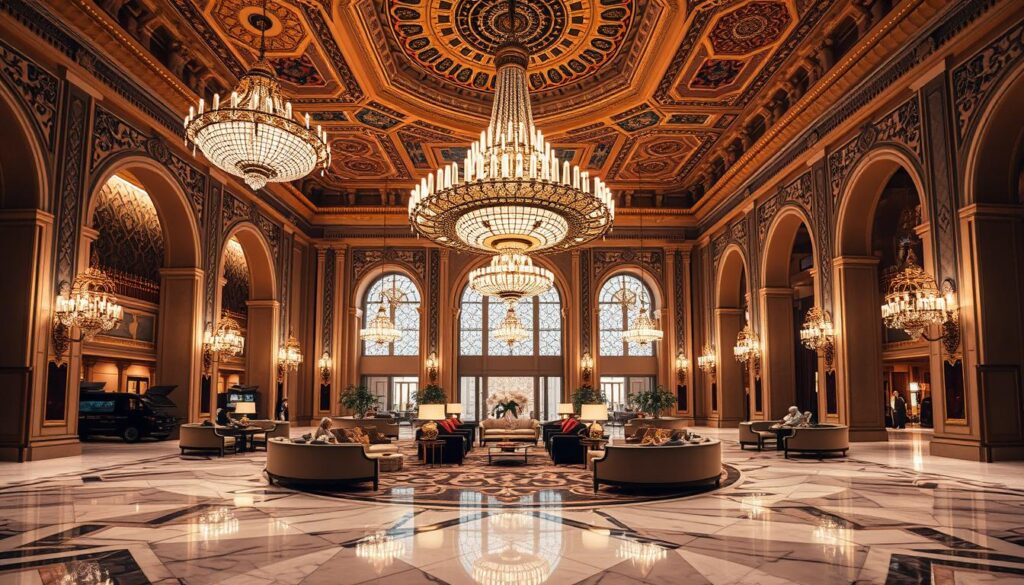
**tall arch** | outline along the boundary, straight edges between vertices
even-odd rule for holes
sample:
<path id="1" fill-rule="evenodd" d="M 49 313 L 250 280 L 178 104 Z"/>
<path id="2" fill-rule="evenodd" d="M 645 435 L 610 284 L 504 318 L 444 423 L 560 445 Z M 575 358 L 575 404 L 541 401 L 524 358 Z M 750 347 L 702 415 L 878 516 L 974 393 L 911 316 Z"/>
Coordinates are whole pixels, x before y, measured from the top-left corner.
<path id="1" fill-rule="evenodd" d="M 63 455 L 78 452 L 73 443 L 77 429 L 77 414 L 68 413 L 67 384 L 59 390 L 62 400 L 60 421 L 45 421 L 46 413 L 32 405 L 46 404 L 49 334 L 52 323 L 53 283 L 49 275 L 53 274 L 52 248 L 54 219 L 50 212 L 49 157 L 42 141 L 27 113 L 4 83 L 0 83 L 0 125 L 3 129 L 4 143 L 0 151 L 0 251 L 0 271 L 4 276 L 5 286 L 0 287 L 0 301 L 7 310 L 4 326 L 9 333 L 0 342 L 0 384 L 8 390 L 4 408 L 0 410 L 0 422 L 5 430 L 0 436 L 0 459 L 23 460 L 46 456 L 38 454 L 47 449 L 47 442 L 55 441 L 53 451 Z M 65 370 L 68 380 L 75 380 L 72 372 Z"/>
<path id="2" fill-rule="evenodd" d="M 884 190 L 897 172 L 902 171 L 909 175 L 920 204 L 921 220 L 917 228 L 924 250 L 922 265 L 931 272 L 931 244 L 924 184 L 912 161 L 900 150 L 888 146 L 870 151 L 854 168 L 841 196 L 836 228 L 836 257 L 833 263 L 835 296 L 834 328 L 836 333 L 837 400 L 838 420 L 850 426 L 851 441 L 885 441 L 888 437 L 885 427 L 885 400 L 883 396 L 882 375 L 881 296 L 880 289 L 879 258 L 872 253 L 872 233 L 875 215 Z"/>
<path id="3" fill-rule="evenodd" d="M 767 419 L 780 419 L 790 405 L 796 404 L 801 408 L 824 412 L 815 404 L 797 404 L 797 348 L 795 330 L 799 325 L 794 314 L 794 303 L 797 296 L 792 276 L 793 271 L 792 258 L 798 235 L 812 233 L 810 220 L 802 210 L 793 206 L 788 206 L 779 211 L 767 231 L 762 259 L 762 282 L 760 297 L 762 322 L 764 386 Z M 817 268 L 817 256 L 811 236 L 812 272 Z M 812 305 L 817 296 L 814 282 L 811 293 Z"/>
<path id="4" fill-rule="evenodd" d="M 1024 458 L 1024 429 L 1018 417 L 1000 417 L 1000 413 L 1017 413 L 1024 409 L 1024 388 L 1020 373 L 1024 368 L 1024 311 L 1019 304 L 1024 292 L 1024 258 L 1018 253 L 1009 252 L 1024 249 L 1024 126 L 1020 122 L 1020 105 L 1024 99 L 1024 67 L 1023 63 L 1009 73 L 987 103 L 966 143 L 963 172 L 964 205 L 960 210 L 960 316 L 963 333 L 963 368 L 972 374 L 965 377 L 963 420 L 956 420 L 954 387 L 936 395 L 935 432 L 931 447 L 933 454 L 988 461 Z"/>
<path id="5" fill-rule="evenodd" d="M 732 349 L 739 333 L 747 322 L 748 295 L 750 290 L 748 265 L 744 252 L 734 243 L 724 250 L 719 260 L 715 283 L 715 307 L 714 311 L 715 337 L 717 341 L 717 378 L 711 387 L 709 423 L 722 427 L 736 427 L 740 421 L 749 419 L 752 411 L 749 376 L 742 364 L 735 360 Z"/>
<path id="6" fill-rule="evenodd" d="M 271 417 L 280 393 L 276 372 L 277 352 L 280 340 L 279 322 L 280 306 L 278 295 L 278 280 L 274 255 L 271 246 L 259 228 L 250 222 L 241 222 L 232 227 L 224 237 L 218 260 L 218 279 L 223 272 L 228 242 L 234 238 L 242 248 L 248 268 L 249 280 L 249 299 L 247 303 L 247 320 L 245 350 L 245 377 L 246 385 L 259 387 L 261 398 L 258 404 L 258 416 Z M 216 412 L 216 396 L 211 393 L 210 413 Z M 220 315 L 221 297 L 218 291 L 217 306 Z"/>

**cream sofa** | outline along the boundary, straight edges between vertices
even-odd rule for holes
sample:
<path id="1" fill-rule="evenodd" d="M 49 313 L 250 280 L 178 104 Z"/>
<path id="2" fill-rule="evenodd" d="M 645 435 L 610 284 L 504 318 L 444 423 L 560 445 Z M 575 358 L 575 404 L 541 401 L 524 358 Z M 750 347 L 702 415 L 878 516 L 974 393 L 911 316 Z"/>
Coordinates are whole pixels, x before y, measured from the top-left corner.
<path id="1" fill-rule="evenodd" d="M 187 451 L 217 452 L 222 456 L 228 451 L 235 452 L 236 440 L 233 436 L 222 435 L 216 426 L 189 423 L 180 425 L 179 432 L 179 447 L 182 455 Z"/>
<path id="2" fill-rule="evenodd" d="M 483 445 L 488 442 L 512 441 L 523 442 L 535 442 L 540 439 L 541 429 L 540 421 L 533 419 L 504 419 L 490 418 L 480 422 L 479 426 L 480 444 Z"/>
<path id="3" fill-rule="evenodd" d="M 328 485 L 343 483 L 353 483 L 372 482 L 374 491 L 379 488 L 379 465 L 377 459 L 368 455 L 360 445 L 352 443 L 342 444 L 312 444 L 294 443 L 282 437 L 268 441 L 266 472 L 271 485 L 276 482 Z"/>
<path id="4" fill-rule="evenodd" d="M 756 446 L 759 452 L 763 449 L 766 442 L 777 443 L 778 435 L 770 429 L 779 422 L 777 421 L 745 421 L 738 424 L 739 438 L 739 442 L 742 450 L 749 445 Z"/>
<path id="5" fill-rule="evenodd" d="M 715 439 L 700 443 L 669 446 L 610 445 L 605 447 L 603 456 L 592 460 L 594 492 L 598 491 L 600 484 L 657 488 L 676 487 L 711 482 L 719 486 L 722 469 L 721 443 Z"/>
<path id="6" fill-rule="evenodd" d="M 392 419 L 388 418 L 364 418 L 342 417 L 331 417 L 332 425 L 335 428 L 343 428 L 348 429 L 358 427 L 365 429 L 373 428 L 387 437 L 397 439 L 399 436 L 399 424 Z"/>
<path id="7" fill-rule="evenodd" d="M 822 424 L 822 425 L 803 427 L 794 427 L 791 435 L 783 438 L 784 456 L 788 459 L 790 452 L 816 454 L 820 457 L 827 453 L 840 453 L 844 457 L 849 449 L 849 427 L 845 425 Z"/>

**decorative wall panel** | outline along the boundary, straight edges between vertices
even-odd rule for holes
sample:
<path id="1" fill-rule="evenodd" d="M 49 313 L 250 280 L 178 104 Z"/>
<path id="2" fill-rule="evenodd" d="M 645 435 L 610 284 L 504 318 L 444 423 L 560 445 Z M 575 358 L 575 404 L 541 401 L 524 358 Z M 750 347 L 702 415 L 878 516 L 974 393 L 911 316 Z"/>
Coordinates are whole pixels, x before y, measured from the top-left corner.
<path id="1" fill-rule="evenodd" d="M 952 86 L 953 104 L 956 111 L 956 124 L 958 141 L 963 142 L 992 91 L 1002 79 L 1024 56 L 1024 23 L 1019 23 L 973 55 L 965 62 L 954 69 L 952 73 Z"/>
<path id="2" fill-rule="evenodd" d="M 55 144 L 56 134 L 59 82 L 56 77 L 4 42 L 0 41 L 0 78 L 22 101 L 26 111 L 30 113 L 37 130 L 47 148 L 52 150 Z"/>
<path id="3" fill-rule="evenodd" d="M 419 248 L 406 249 L 402 248 L 389 248 L 385 251 L 380 249 L 357 248 L 351 251 L 352 282 L 357 283 L 368 272 L 383 262 L 402 265 L 419 277 L 419 283 L 422 287 L 427 281 L 427 253 L 425 249 Z"/>
<path id="4" fill-rule="evenodd" d="M 60 158 L 56 195 L 54 207 L 57 211 L 55 290 L 59 290 L 61 282 L 71 284 L 76 273 L 76 255 L 85 179 L 85 160 L 88 155 L 87 133 L 90 102 L 88 96 L 76 90 L 68 91 L 65 103 L 66 112 L 63 136 L 63 147 Z"/>
<path id="5" fill-rule="evenodd" d="M 140 286 L 153 288 L 145 296 L 145 300 L 152 300 L 152 293 L 158 289 L 164 256 L 164 242 L 161 224 L 153 203 L 146 191 L 115 175 L 97 192 L 92 227 L 98 230 L 98 237 L 93 243 L 93 250 L 97 255 L 100 267 L 110 274 L 116 274 L 115 281 L 141 279 Z"/>

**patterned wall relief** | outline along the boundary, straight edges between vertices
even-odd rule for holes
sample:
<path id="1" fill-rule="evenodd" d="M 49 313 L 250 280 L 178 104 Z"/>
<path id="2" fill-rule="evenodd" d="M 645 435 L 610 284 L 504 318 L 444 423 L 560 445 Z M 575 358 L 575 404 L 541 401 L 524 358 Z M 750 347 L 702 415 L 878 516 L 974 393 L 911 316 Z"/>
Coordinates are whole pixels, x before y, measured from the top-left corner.
<path id="1" fill-rule="evenodd" d="M 439 348 L 440 314 L 440 298 L 442 285 L 440 276 L 441 268 L 441 251 L 435 248 L 430 250 L 429 257 L 429 271 L 430 277 L 428 281 L 429 293 L 428 344 L 428 352 L 437 352 Z"/>
<path id="2" fill-rule="evenodd" d="M 428 283 L 427 251 L 421 248 L 388 248 L 387 250 L 358 248 L 351 251 L 352 282 L 357 283 L 369 271 L 373 269 L 383 262 L 398 264 L 410 270 L 419 277 L 419 284 Z"/>
<path id="3" fill-rule="evenodd" d="M 224 281 L 221 299 L 221 306 L 222 310 L 241 315 L 247 315 L 247 302 L 250 298 L 249 291 L 250 278 L 248 265 L 243 248 L 236 238 L 232 238 L 227 241 L 224 249 L 223 272 Z"/>
<path id="4" fill-rule="evenodd" d="M 218 273 L 219 254 L 222 247 L 221 213 L 222 209 L 220 202 L 224 193 L 223 186 L 216 184 L 211 188 L 209 199 L 211 211 L 205 219 L 205 226 L 203 239 L 204 261 L 203 267 L 206 276 L 204 280 L 205 291 L 204 298 L 204 324 L 214 324 L 217 318 L 216 296 L 219 277 L 215 277 Z"/>
<path id="5" fill-rule="evenodd" d="M 674 310 L 675 340 L 677 351 L 682 351 L 686 345 L 686 331 L 685 310 L 690 291 L 685 282 L 684 255 L 682 251 L 674 251 L 674 264 L 673 286 L 670 292 L 675 298 Z M 688 356 L 693 364 L 696 364 L 695 356 Z"/>
<path id="6" fill-rule="evenodd" d="M 659 280 L 663 281 L 664 271 L 664 252 L 660 250 L 645 250 L 641 253 L 639 249 L 627 248 L 611 248 L 609 249 L 594 249 L 592 258 L 593 266 L 593 276 L 598 282 L 608 272 L 619 266 L 626 264 L 641 265 Z"/>
<path id="7" fill-rule="evenodd" d="M 952 86 L 953 102 L 957 121 L 956 125 L 958 142 L 962 143 L 976 121 L 977 117 L 993 91 L 1008 72 L 1012 70 L 1024 55 L 1024 21 L 1013 27 L 973 55 L 965 62 L 954 69 L 952 73 Z"/>
<path id="8" fill-rule="evenodd" d="M 329 248 L 324 251 L 323 295 L 321 301 L 322 305 L 321 320 L 321 345 L 323 351 L 331 352 L 333 343 L 334 318 L 335 306 L 334 292 L 337 278 L 336 271 L 337 253 L 333 248 Z"/>
<path id="9" fill-rule="evenodd" d="M 748 251 L 748 244 L 747 237 L 748 233 L 747 224 L 748 218 L 745 216 L 731 224 L 724 229 L 722 233 L 712 238 L 711 243 L 711 247 L 713 254 L 713 263 L 716 274 L 719 261 L 726 248 L 731 244 L 735 244 L 741 248 L 746 256 Z"/>
<path id="10" fill-rule="evenodd" d="M 937 244 L 934 250 L 938 281 L 951 277 L 958 284 L 958 252 L 956 240 L 957 217 L 956 210 L 960 199 L 954 178 L 954 166 L 950 163 L 955 157 L 950 138 L 950 121 L 952 117 L 947 105 L 948 90 L 945 78 L 939 78 L 926 85 L 922 90 L 922 96 L 928 141 L 926 160 L 931 179 L 930 184 L 930 217 Z"/>
<path id="11" fill-rule="evenodd" d="M 789 183 L 781 186 L 776 194 L 761 202 L 757 208 L 757 238 L 759 247 L 763 248 L 767 233 L 773 221 L 779 210 L 788 205 L 794 205 L 800 208 L 806 213 L 808 218 L 813 218 L 813 190 L 811 173 L 807 172 Z"/>
<path id="12" fill-rule="evenodd" d="M 118 294 L 125 295 L 153 302 L 159 302 L 160 269 L 164 258 L 164 242 L 161 224 L 153 203 L 146 191 L 115 174 L 98 192 L 92 226 L 98 230 L 98 238 L 93 242 L 92 249 L 97 256 L 99 266 L 113 278 L 118 287 Z"/>
<path id="13" fill-rule="evenodd" d="M 292 273 L 294 261 L 293 234 L 283 234 L 282 239 L 282 253 L 277 257 L 276 269 L 280 277 L 278 281 L 278 298 L 280 303 L 279 320 L 279 338 L 284 343 L 291 330 L 290 305 L 289 301 L 292 287 Z"/>
<path id="14" fill-rule="evenodd" d="M 823 161 L 818 161 L 812 168 L 812 186 L 814 197 L 813 218 L 818 266 L 817 278 L 819 279 L 820 307 L 832 312 L 832 270 L 834 226 L 833 207 L 833 202 L 826 183 L 826 169 Z"/>
<path id="15" fill-rule="evenodd" d="M 591 307 L 594 303 L 592 288 L 592 268 L 591 264 L 592 252 L 589 248 L 579 251 L 580 281 L 580 349 L 581 353 L 593 353 L 592 346 L 592 312 Z"/>
<path id="16" fill-rule="evenodd" d="M 0 78 L 22 102 L 31 116 L 42 141 L 51 150 L 55 147 L 59 86 L 58 78 L 36 64 L 4 42 L 0 41 Z"/>
<path id="17" fill-rule="evenodd" d="M 65 111 L 63 151 L 59 158 L 60 162 L 55 202 L 53 208 L 57 211 L 56 252 L 55 290 L 59 290 L 61 282 L 71 284 L 76 273 L 76 258 L 83 190 L 86 176 L 85 160 L 88 155 L 87 130 L 90 102 L 88 96 L 75 90 L 68 91 L 64 106 Z"/>
<path id="18" fill-rule="evenodd" d="M 851 139 L 836 150 L 828 155 L 828 170 L 831 193 L 834 201 L 839 198 L 848 175 L 859 160 L 875 146 L 888 144 L 900 146 L 914 155 L 917 162 L 921 160 L 923 146 L 922 142 L 921 111 L 919 100 L 915 95 L 873 123 L 865 124 L 857 137 Z"/>
<path id="19" fill-rule="evenodd" d="M 255 225 L 264 236 L 270 248 L 271 254 L 275 259 L 279 258 L 282 236 L 282 227 L 263 214 L 261 210 L 254 204 L 246 201 L 228 192 L 223 192 L 222 210 L 221 233 L 226 234 L 237 224 L 247 221 Z"/>

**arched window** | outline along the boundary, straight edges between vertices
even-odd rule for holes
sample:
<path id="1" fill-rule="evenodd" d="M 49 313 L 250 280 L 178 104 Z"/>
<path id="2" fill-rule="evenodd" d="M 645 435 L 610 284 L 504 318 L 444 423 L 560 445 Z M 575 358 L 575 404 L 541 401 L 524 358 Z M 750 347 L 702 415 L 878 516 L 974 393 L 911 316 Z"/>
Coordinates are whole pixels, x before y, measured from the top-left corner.
<path id="1" fill-rule="evenodd" d="M 420 325 L 420 303 L 421 299 L 418 289 L 411 279 L 401 273 L 389 273 L 378 278 L 369 288 L 363 300 L 363 326 L 367 325 L 377 312 L 383 295 L 385 305 L 389 310 L 389 314 L 396 327 L 403 332 L 403 336 L 391 344 L 378 344 L 371 342 L 363 342 L 363 356 L 417 356 L 419 349 Z"/>
<path id="2" fill-rule="evenodd" d="M 554 288 L 534 298 L 520 300 L 516 307 L 516 313 L 524 328 L 533 333 L 529 338 L 510 347 L 507 343 L 489 337 L 489 332 L 497 327 L 505 317 L 506 307 L 503 301 L 492 298 L 485 298 L 467 285 L 462 296 L 460 318 L 460 356 L 561 356 L 561 304 L 559 292 Z"/>
<path id="3" fill-rule="evenodd" d="M 598 297 L 599 313 L 599 339 L 601 356 L 653 356 L 653 344 L 642 345 L 635 343 L 626 344 L 623 340 L 623 334 L 637 315 L 642 302 L 649 310 L 649 315 L 654 316 L 656 311 L 649 288 L 637 277 L 627 274 L 619 274 L 607 280 L 601 289 Z"/>

